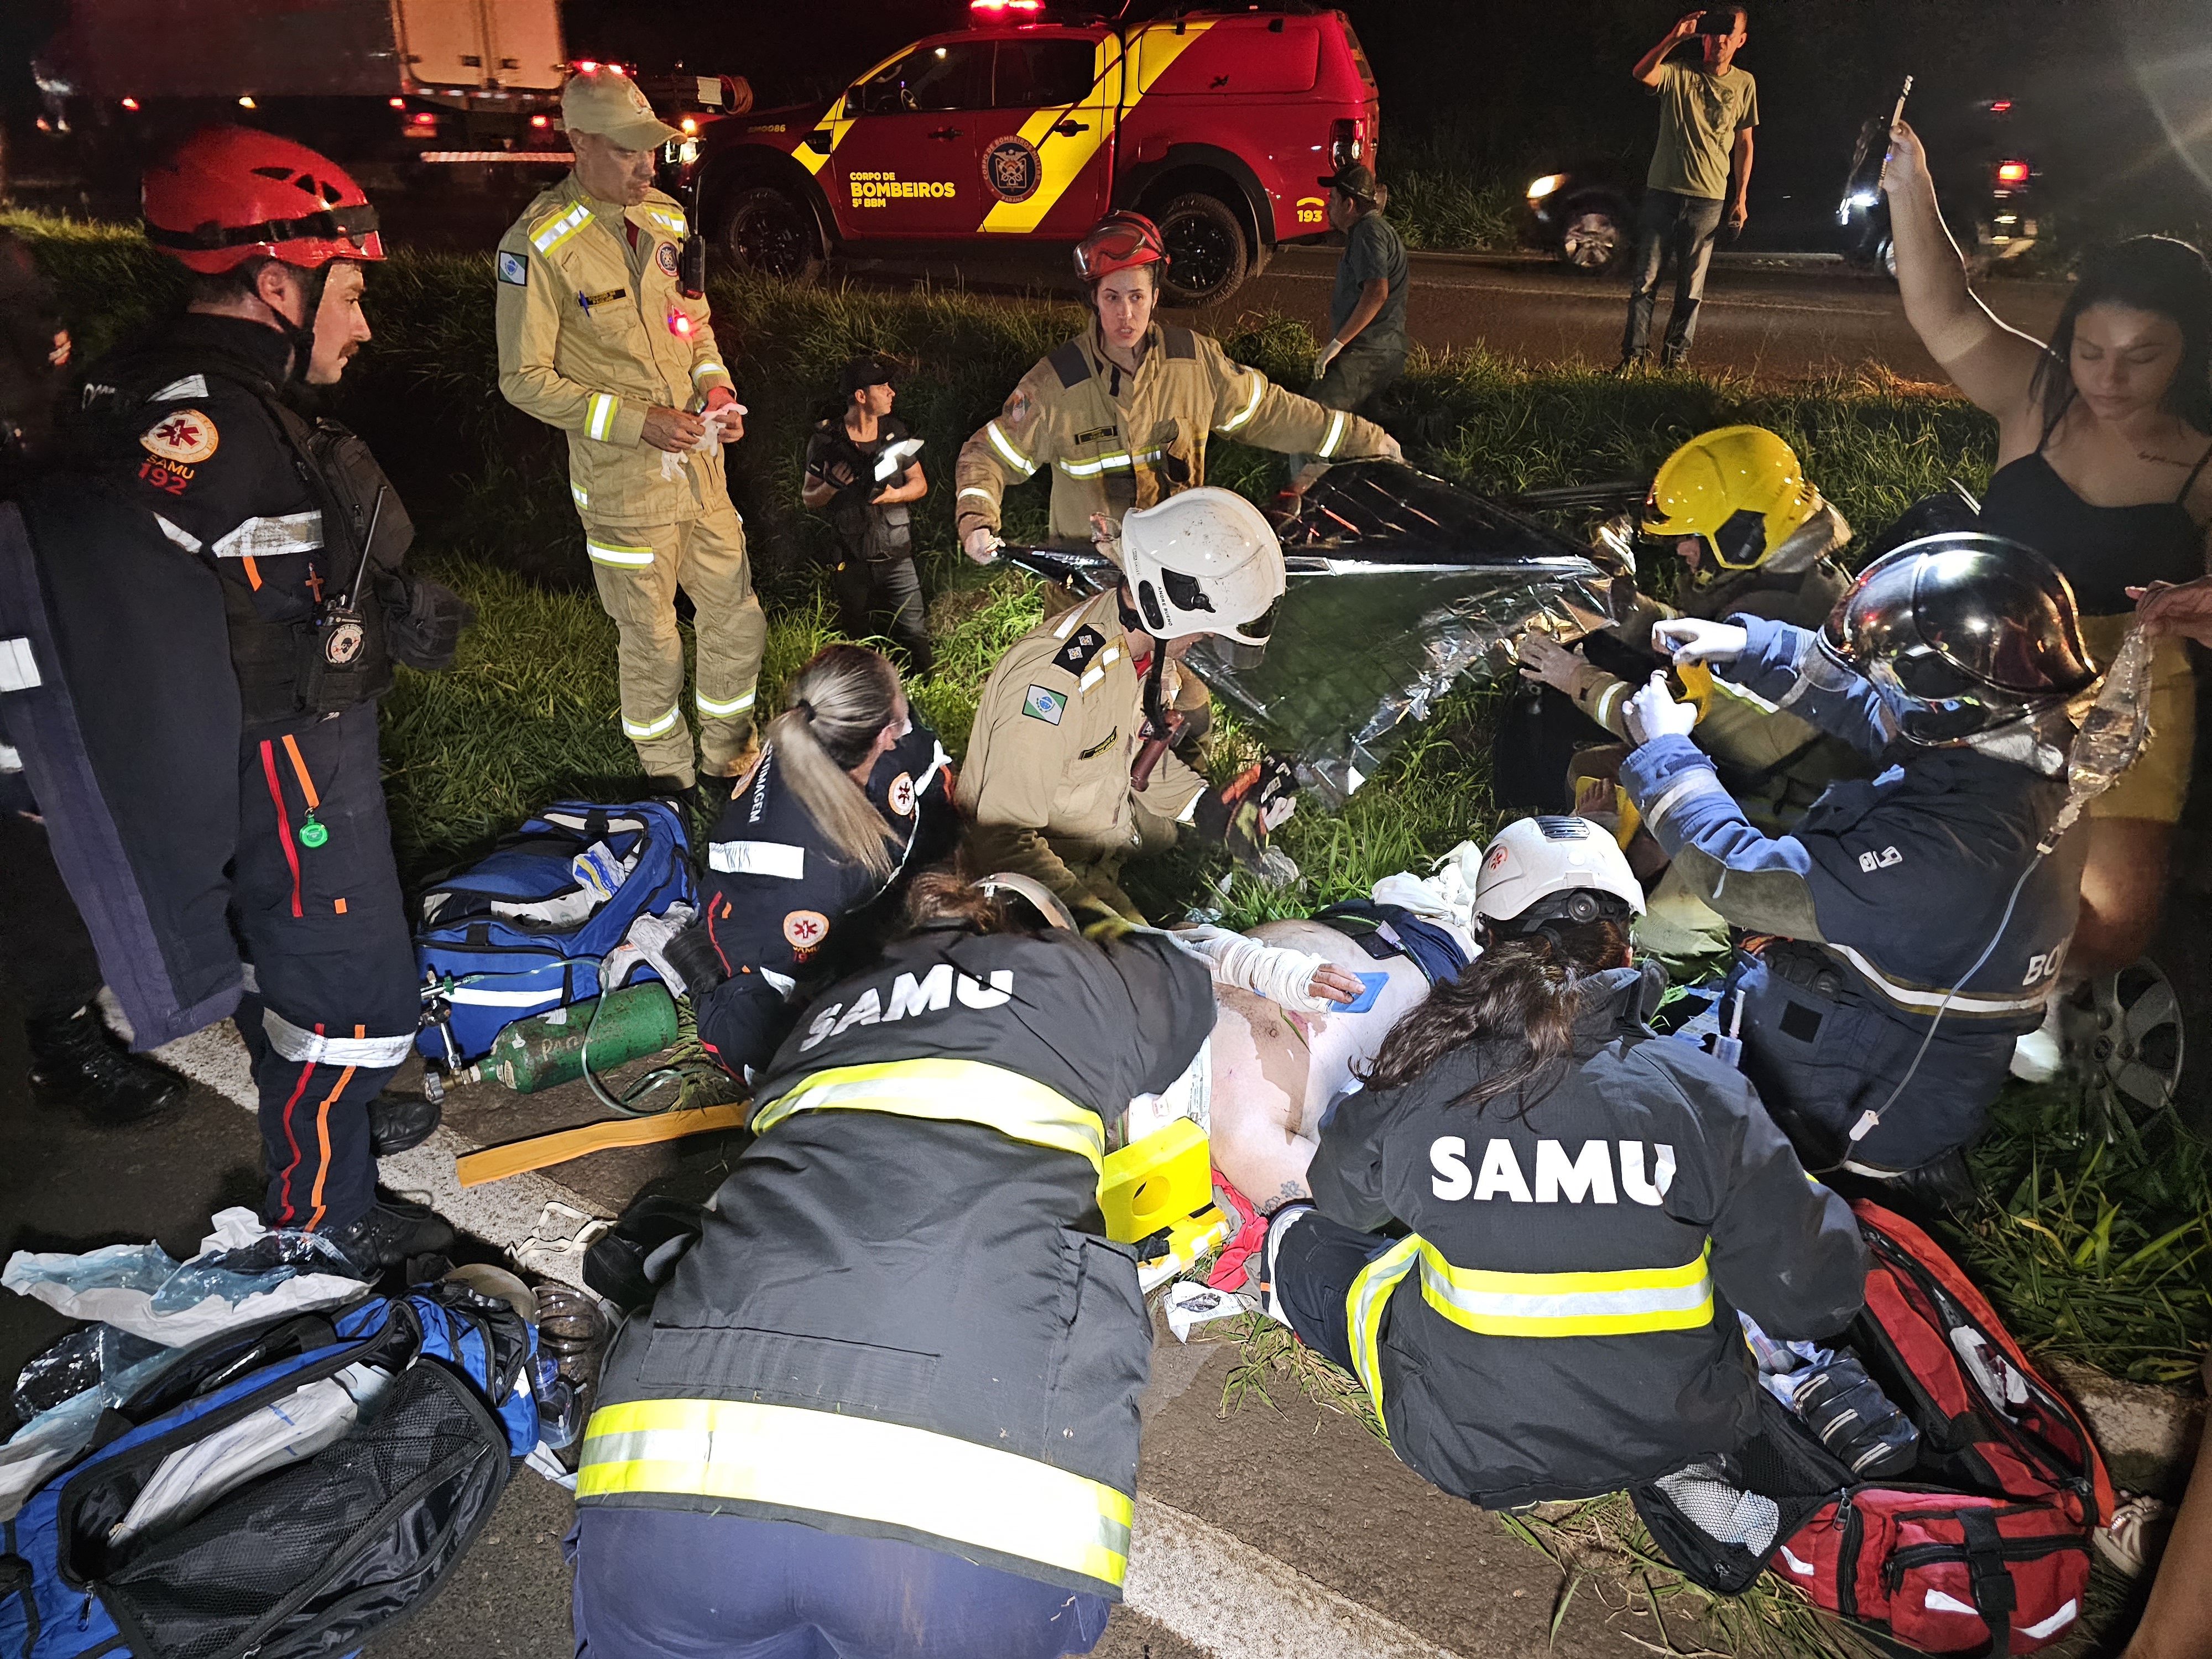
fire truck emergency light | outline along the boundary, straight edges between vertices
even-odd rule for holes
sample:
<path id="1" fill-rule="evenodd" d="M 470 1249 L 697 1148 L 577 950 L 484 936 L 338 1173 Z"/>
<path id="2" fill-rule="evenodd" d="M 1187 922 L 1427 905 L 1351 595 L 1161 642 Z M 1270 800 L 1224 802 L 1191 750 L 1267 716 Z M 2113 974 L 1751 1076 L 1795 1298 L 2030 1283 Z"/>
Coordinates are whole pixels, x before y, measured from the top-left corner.
<path id="1" fill-rule="evenodd" d="M 1043 0 L 969 0 L 969 11 L 982 17 L 996 17 L 1012 14 L 1036 15 L 1043 9 Z"/>
<path id="2" fill-rule="evenodd" d="M 1997 165 L 1996 177 L 2000 185 L 2015 186 L 2027 183 L 2031 173 L 2030 164 L 2024 161 L 2009 160 L 2002 161 Z"/>

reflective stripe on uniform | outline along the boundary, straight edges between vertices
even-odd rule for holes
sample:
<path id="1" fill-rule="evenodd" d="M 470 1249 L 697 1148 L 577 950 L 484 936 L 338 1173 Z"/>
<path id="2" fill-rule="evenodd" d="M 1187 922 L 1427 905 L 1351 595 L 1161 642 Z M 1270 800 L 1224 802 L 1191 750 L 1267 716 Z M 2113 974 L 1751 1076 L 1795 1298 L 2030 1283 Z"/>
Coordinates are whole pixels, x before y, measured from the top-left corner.
<path id="1" fill-rule="evenodd" d="M 1727 791 L 1711 768 L 1699 767 L 1687 769 L 1647 807 L 1642 810 L 1646 824 L 1655 826 L 1677 804 L 1692 795 L 1717 792 L 1726 795 Z"/>
<path id="2" fill-rule="evenodd" d="M 572 481 L 571 487 L 572 497 L 576 506 L 580 509 L 587 509 L 590 504 L 589 493 L 580 486 Z"/>
<path id="3" fill-rule="evenodd" d="M 312 551 L 323 548 L 322 516 L 319 510 L 290 514 L 246 519 L 207 548 L 215 556 L 225 558 L 252 558 Z"/>
<path id="4" fill-rule="evenodd" d="M 1346 1294 L 1347 1331 L 1356 1368 L 1380 1415 L 1382 1405 L 1378 1352 L 1380 1323 L 1390 1294 L 1418 1262 L 1424 1300 L 1441 1316 L 1465 1329 L 1486 1335 L 1529 1338 L 1619 1335 L 1702 1328 L 1712 1323 L 1714 1303 L 1707 1265 L 1711 1241 L 1693 1261 L 1675 1267 L 1589 1273 L 1515 1273 L 1458 1268 L 1416 1234 L 1398 1242 L 1363 1267 Z"/>
<path id="5" fill-rule="evenodd" d="M 549 254 L 574 234 L 591 221 L 593 216 L 588 207 L 580 203 L 566 212 L 544 222 L 532 232 L 531 239 L 533 246 L 542 254 Z"/>
<path id="6" fill-rule="evenodd" d="M 1115 453 L 1094 458 L 1088 461 L 1078 462 L 1063 459 L 1056 463 L 1068 476 L 1075 477 L 1095 477 L 1108 470 L 1132 470 L 1133 466 L 1158 459 L 1166 451 L 1160 449 L 1153 449 L 1132 455 L 1127 453 Z"/>
<path id="7" fill-rule="evenodd" d="M 695 381 L 713 375 L 728 376 L 729 371 L 720 362 L 710 360 L 696 366 L 691 373 Z"/>
<path id="8" fill-rule="evenodd" d="M 1915 1014 L 1933 1015 L 1940 1010 L 1948 1015 L 1963 1017 L 2010 1017 L 2043 1009 L 2050 1000 L 2051 984 L 2046 981 L 2035 989 L 2018 994 L 1996 994 L 1947 991 L 1914 986 L 1891 978 L 1855 949 L 1827 940 L 1825 945 L 1844 957 L 1881 996 L 1900 1008 Z"/>
<path id="9" fill-rule="evenodd" d="M 1344 411 L 1340 410 L 1334 413 L 1330 427 L 1317 452 L 1318 455 L 1324 459 L 1332 458 L 1346 426 L 1347 417 Z"/>
<path id="10" fill-rule="evenodd" d="M 650 1492 L 708 1498 L 848 1517 L 945 1540 L 1116 1586 L 1124 1581 L 1133 1507 L 1128 1494 L 1042 1462 L 933 1431 L 850 1413 L 743 1401 L 662 1400 L 632 1401 L 599 1408 L 587 1426 L 575 1491 L 580 1501 Z"/>
<path id="11" fill-rule="evenodd" d="M 988 422 L 985 429 L 992 445 L 1004 462 L 1025 478 L 1034 473 L 1037 465 L 1015 447 L 1001 429 L 995 419 Z"/>
<path id="12" fill-rule="evenodd" d="M 634 740 L 647 740 L 664 735 L 679 724 L 681 718 L 680 707 L 675 707 L 658 719 L 644 723 L 634 722 L 625 716 L 621 722 L 623 731 L 625 736 Z"/>
<path id="13" fill-rule="evenodd" d="M 604 543 L 587 536 L 586 544 L 587 554 L 592 562 L 612 566 L 640 568 L 652 565 L 654 556 L 651 547 Z"/>
<path id="14" fill-rule="evenodd" d="M 412 1032 L 392 1036 L 339 1038 L 328 1036 L 297 1026 L 265 1006 L 261 1018 L 264 1029 L 276 1054 L 288 1061 L 374 1069 L 398 1066 L 412 1050 L 416 1041 Z"/>
<path id="15" fill-rule="evenodd" d="M 1710 1244 L 1689 1262 L 1668 1268 L 1548 1273 L 1504 1273 L 1458 1268 L 1426 1241 L 1419 1242 L 1423 1298 L 1441 1315 L 1462 1328 L 1486 1335 L 1529 1337 L 1602 1336 L 1702 1328 L 1713 1321 L 1713 1293 L 1706 1263 Z"/>
<path id="16" fill-rule="evenodd" d="M 611 393 L 594 392 L 590 395 L 587 404 L 586 435 L 594 441 L 607 441 L 621 400 Z"/>
<path id="17" fill-rule="evenodd" d="M 749 690 L 741 696 L 727 701 L 712 699 L 703 692 L 695 688 L 696 707 L 701 714 L 710 717 L 728 717 L 742 713 L 754 706 L 757 697 L 757 690 Z"/>
<path id="18" fill-rule="evenodd" d="M 1615 680 L 1601 693 L 1592 709 L 1592 718 L 1600 725 L 1610 727 L 1611 711 L 1615 700 L 1629 689 L 1626 682 Z"/>
<path id="19" fill-rule="evenodd" d="M 1232 433 L 1245 424 L 1255 411 L 1267 384 L 1264 378 L 1253 371 L 1246 371 L 1252 374 L 1254 383 L 1252 391 L 1243 408 L 1227 421 L 1215 429 L 1223 433 Z"/>
<path id="20" fill-rule="evenodd" d="M 995 492 L 980 486 L 969 486 L 959 490 L 957 499 L 963 500 L 972 496 L 989 501 L 995 501 L 997 498 Z"/>
<path id="21" fill-rule="evenodd" d="M 980 1124 L 1014 1139 L 1074 1153 L 1103 1173 L 1104 1135 L 1100 1116 L 1029 1078 L 986 1063 L 950 1059 L 921 1059 L 835 1068 L 811 1075 L 754 1116 L 750 1129 L 757 1137 L 799 1111 L 829 1109 L 875 1110 L 898 1115 Z"/>
<path id="22" fill-rule="evenodd" d="M 794 844 L 755 841 L 731 841 L 709 843 L 709 867 L 720 873 L 762 875 L 794 880 L 803 878 L 805 848 Z"/>
<path id="23" fill-rule="evenodd" d="M 189 553 L 198 553 L 204 545 L 199 539 L 161 514 L 155 514 L 157 525 L 167 538 Z"/>

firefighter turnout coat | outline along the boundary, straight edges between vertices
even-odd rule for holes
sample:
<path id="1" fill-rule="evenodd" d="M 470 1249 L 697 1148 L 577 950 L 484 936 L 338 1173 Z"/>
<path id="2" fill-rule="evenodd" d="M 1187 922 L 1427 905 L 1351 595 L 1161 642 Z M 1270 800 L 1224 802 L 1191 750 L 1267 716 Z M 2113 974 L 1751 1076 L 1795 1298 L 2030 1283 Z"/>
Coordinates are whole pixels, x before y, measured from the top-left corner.
<path id="1" fill-rule="evenodd" d="M 985 683 L 972 731 L 959 793 L 961 810 L 975 824 L 973 848 L 981 868 L 1030 874 L 1073 904 L 1087 894 L 1126 908 L 1114 882 L 1121 860 L 1140 848 L 1164 850 L 1207 785 L 1203 778 L 1170 752 L 1162 756 L 1141 795 L 1132 788 L 1131 770 L 1144 720 L 1143 689 L 1121 619 L 1117 588 L 1040 624 L 1009 647 Z"/>
<path id="2" fill-rule="evenodd" d="M 1119 518 L 1204 483 L 1209 437 L 1226 436 L 1264 448 L 1339 460 L 1386 453 L 1389 436 L 1370 421 L 1283 390 L 1258 370 L 1235 362 L 1213 339 L 1180 327 L 1156 323 L 1136 373 L 1125 372 L 1104 356 L 1095 318 L 1085 331 L 1034 367 L 1007 398 L 1002 410 L 963 445 L 956 465 L 955 521 L 963 538 L 977 527 L 999 529 L 1004 490 L 1048 468 L 1052 473 L 1049 535 L 1088 541 L 1093 513 Z"/>
<path id="3" fill-rule="evenodd" d="M 1853 744 L 1881 773 L 1832 785 L 1787 836 L 1770 837 L 1752 826 L 1717 774 L 1712 759 L 1686 738 L 1665 735 L 1638 748 L 1622 766 L 1621 784 L 1692 890 L 1741 931 L 1768 937 L 1755 954 L 1741 954 L 1723 999 L 1725 1018 L 1741 995 L 1745 1071 L 1814 1169 L 1828 1169 L 1848 1152 L 1852 1167 L 1879 1175 L 1916 1167 L 1963 1143 L 1975 1132 L 2007 1073 L 2015 1038 L 2039 1024 L 2075 926 L 2086 836 L 2070 833 L 2048 858 L 2036 856 L 2066 797 L 2065 781 L 1972 748 L 1892 748 L 1886 713 L 1869 684 L 1826 660 L 1807 630 L 1738 613 L 1750 641 L 1744 655 L 1715 673 Z M 1844 1135 L 1869 1111 L 1882 1113 L 1880 1126 L 1847 1149 Z"/>
<path id="4" fill-rule="evenodd" d="M 684 297 L 678 283 L 678 255 L 689 228 L 680 204 L 657 189 L 631 209 L 586 197 L 572 174 L 537 198 L 501 240 L 497 252 L 496 324 L 501 392 L 516 408 L 568 434 L 572 495 L 585 525 L 655 526 L 678 524 L 728 503 L 720 447 L 687 454 L 677 477 L 666 477 L 659 451 L 641 442 L 643 422 L 653 407 L 687 410 L 714 388 L 732 384 L 714 338 L 707 301 Z"/>
<path id="5" fill-rule="evenodd" d="M 895 943 L 869 970 L 826 989 L 761 1079 L 750 1146 L 706 1214 L 704 1232 L 645 1316 L 633 1317 L 614 1341 L 580 1456 L 579 1504 L 690 1509 L 795 1522 L 834 1533 L 903 1540 L 1036 1580 L 1119 1600 L 1126 1570 L 1152 1332 L 1129 1249 L 1107 1241 L 1097 1200 L 1106 1121 L 1182 1075 L 1212 1028 L 1215 1005 L 1205 964 L 1149 931 L 1102 946 L 1068 933 L 985 935 L 945 926 Z"/>
<path id="6" fill-rule="evenodd" d="M 805 982 L 821 983 L 830 963 L 851 963 L 870 953 L 854 949 L 854 935 L 866 935 L 903 884 L 902 877 L 950 854 L 957 837 L 957 821 L 951 800 L 951 767 L 933 730 L 919 723 L 876 761 L 865 791 L 890 830 L 894 871 L 888 881 L 843 857 L 785 781 L 775 743 L 767 744 L 749 781 L 724 807 L 708 848 L 708 868 L 701 879 L 702 921 L 727 979 L 694 1000 L 702 1043 L 726 1071 L 741 1077 L 766 1061 L 786 1033 Z"/>
<path id="7" fill-rule="evenodd" d="M 1415 1083 L 1343 1097 L 1324 1129 L 1308 1179 L 1322 1214 L 1369 1232 L 1397 1222 L 1407 1236 L 1376 1249 L 1345 1300 L 1351 1350 L 1400 1457 L 1433 1484 L 1489 1508 L 1589 1496 L 1662 1476 L 1747 1443 L 1757 1425 L 1757 1384 L 1735 1311 L 1741 1309 L 1777 1339 L 1832 1336 L 1861 1308 L 1865 1268 L 1859 1232 L 1843 1198 L 1811 1182 L 1742 1075 L 1686 1042 L 1655 1036 L 1644 1022 L 1666 982 L 1654 966 L 1613 969 L 1586 981 L 1570 1064 L 1549 1092 L 1501 1096 L 1474 1109 L 1452 1103 L 1491 1068 L 1510 1062 L 1510 1044 L 1475 1043 L 1452 1052 Z"/>

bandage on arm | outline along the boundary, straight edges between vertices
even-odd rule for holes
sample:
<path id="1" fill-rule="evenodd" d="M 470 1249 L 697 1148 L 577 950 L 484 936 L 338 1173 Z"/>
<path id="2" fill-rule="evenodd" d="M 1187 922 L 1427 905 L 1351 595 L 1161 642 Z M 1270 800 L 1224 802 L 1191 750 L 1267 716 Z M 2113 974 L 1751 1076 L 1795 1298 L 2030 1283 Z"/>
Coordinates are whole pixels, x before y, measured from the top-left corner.
<path id="1" fill-rule="evenodd" d="M 1187 952 L 1206 961 L 1217 981 L 1249 991 L 1285 1007 L 1313 1013 L 1334 1012 L 1337 1004 L 1307 994 L 1316 972 L 1327 963 L 1320 955 L 1268 945 L 1211 924 L 1171 931 L 1169 937 Z"/>

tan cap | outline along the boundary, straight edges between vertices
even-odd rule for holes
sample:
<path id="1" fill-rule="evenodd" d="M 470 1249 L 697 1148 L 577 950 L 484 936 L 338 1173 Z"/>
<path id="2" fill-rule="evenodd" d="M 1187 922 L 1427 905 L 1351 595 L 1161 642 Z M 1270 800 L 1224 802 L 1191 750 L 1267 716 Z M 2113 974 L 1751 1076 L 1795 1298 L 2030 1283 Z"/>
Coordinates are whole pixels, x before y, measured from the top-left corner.
<path id="1" fill-rule="evenodd" d="M 635 150 L 651 149 L 683 137 L 677 130 L 657 119 L 643 91 L 627 76 L 615 69 L 605 68 L 573 76 L 562 88 L 562 121 L 568 131 L 599 134 L 619 148 Z"/>

